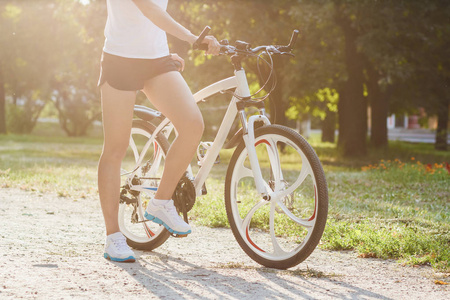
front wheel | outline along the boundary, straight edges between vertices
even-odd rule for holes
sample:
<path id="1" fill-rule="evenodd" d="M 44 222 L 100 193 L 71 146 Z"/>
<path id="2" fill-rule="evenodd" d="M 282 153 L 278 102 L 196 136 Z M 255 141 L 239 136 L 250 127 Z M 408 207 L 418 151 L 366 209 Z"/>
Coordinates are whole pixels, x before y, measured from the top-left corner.
<path id="1" fill-rule="evenodd" d="M 274 195 L 271 200 L 263 200 L 261 196 L 257 191 L 246 148 L 243 141 L 236 149 L 230 161 L 225 182 L 225 200 L 227 215 L 233 233 L 240 246 L 253 260 L 267 267 L 282 269 L 293 267 L 307 258 L 317 246 L 323 233 L 326 223 L 328 208 L 328 194 L 325 176 L 320 161 L 311 146 L 296 132 L 284 126 L 272 125 L 260 128 L 255 131 L 255 146 L 264 181 L 268 191 Z"/>

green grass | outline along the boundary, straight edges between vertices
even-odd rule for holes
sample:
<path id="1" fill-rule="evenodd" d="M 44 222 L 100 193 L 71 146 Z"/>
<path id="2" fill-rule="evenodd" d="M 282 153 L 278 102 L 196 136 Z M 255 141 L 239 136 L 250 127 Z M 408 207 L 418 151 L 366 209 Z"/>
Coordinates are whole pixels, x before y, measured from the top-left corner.
<path id="1" fill-rule="evenodd" d="M 20 135 L 0 135 L 0 187 L 17 187 L 27 190 L 38 191 L 42 193 L 55 192 L 62 196 L 81 197 L 97 192 L 97 175 L 96 166 L 102 147 L 102 140 L 98 138 L 69 138 L 62 135 L 52 136 Z"/>
<path id="2" fill-rule="evenodd" d="M 450 272 L 450 176 L 442 163 L 450 161 L 450 152 L 434 151 L 432 145 L 396 142 L 390 144 L 389 150 L 371 151 L 367 157 L 348 159 L 341 158 L 333 144 L 319 142 L 316 136 L 310 141 L 323 162 L 329 189 L 329 217 L 320 247 L 333 250 L 354 250 L 362 257 L 394 258 L 403 263 L 415 265 L 428 264 L 444 272 Z M 55 192 L 63 197 L 78 198 L 97 195 L 97 161 L 101 152 L 102 142 L 101 135 L 97 133 L 94 137 L 80 138 L 67 138 L 63 133 L 53 131 L 52 127 L 39 125 L 36 135 L 0 135 L 0 187 L 15 187 L 42 193 Z M 196 224 L 214 227 L 229 227 L 225 211 L 223 197 L 226 168 L 233 151 L 227 150 L 221 153 L 221 164 L 214 167 L 210 178 L 207 182 L 208 195 L 198 198 L 190 216 Z M 267 220 L 262 218 L 254 222 L 262 228 L 267 228 Z M 284 234 L 295 235 L 295 228 L 286 228 Z"/>
<path id="3" fill-rule="evenodd" d="M 382 161 L 378 164 L 366 167 L 364 172 L 336 172 L 329 175 L 329 183 L 330 193 L 336 199 L 331 199 L 330 215 L 327 228 L 323 238 L 325 248 L 332 249 L 355 249 L 364 257 L 396 258 L 411 264 L 429 264 L 438 269 L 450 271 L 450 216 L 448 208 L 450 197 L 450 174 L 441 163 L 432 167 L 418 164 L 415 158 L 407 163 L 399 161 Z"/>

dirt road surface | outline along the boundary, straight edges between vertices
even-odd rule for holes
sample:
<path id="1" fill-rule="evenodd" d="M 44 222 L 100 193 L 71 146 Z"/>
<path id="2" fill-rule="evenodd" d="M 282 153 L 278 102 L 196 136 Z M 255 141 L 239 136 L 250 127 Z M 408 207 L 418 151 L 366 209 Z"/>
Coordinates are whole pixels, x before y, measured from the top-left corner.
<path id="1" fill-rule="evenodd" d="M 55 195 L 24 191 L 18 189 L 2 188 L 0 192 L 0 299 L 233 299 L 450 299 L 450 286 L 434 284 L 436 279 L 449 280 L 441 274 L 437 274 L 429 267 L 417 267 L 403 266 L 394 261 L 358 258 L 353 252 L 341 252 L 317 250 L 304 262 L 289 270 L 276 270 L 262 267 L 251 260 L 239 247 L 233 237 L 230 229 L 215 229 L 194 226 L 193 232 L 189 237 L 181 239 L 171 238 L 164 245 L 152 252 L 135 251 L 139 259 L 134 263 L 114 263 L 103 259 L 104 228 L 98 200 L 94 197 L 76 200 Z"/>

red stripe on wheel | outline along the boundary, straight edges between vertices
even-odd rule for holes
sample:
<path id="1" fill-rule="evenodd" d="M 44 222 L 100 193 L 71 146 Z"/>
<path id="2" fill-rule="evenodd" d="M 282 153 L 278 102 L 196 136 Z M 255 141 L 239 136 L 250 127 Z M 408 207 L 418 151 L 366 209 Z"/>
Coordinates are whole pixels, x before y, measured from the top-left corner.
<path id="1" fill-rule="evenodd" d="M 316 186 L 314 186 L 315 194 L 315 203 L 314 212 L 312 216 L 308 221 L 311 221 L 315 219 L 317 204 L 317 197 Z"/>
<path id="2" fill-rule="evenodd" d="M 147 225 L 148 224 L 144 224 L 146 228 L 146 232 L 148 237 L 150 238 L 156 235 L 155 234 L 155 233 L 152 232 Z"/>
<path id="3" fill-rule="evenodd" d="M 262 143 L 264 143 L 270 146 L 270 144 L 267 140 L 263 139 L 255 143 L 255 147 Z"/>
<path id="4" fill-rule="evenodd" d="M 154 159 L 155 159 L 158 149 L 158 145 L 156 141 L 154 141 Z"/>
<path id="5" fill-rule="evenodd" d="M 257 249 L 262 252 L 266 252 L 265 251 L 258 247 L 251 239 L 249 235 L 248 228 L 247 226 L 246 231 L 246 237 L 247 239 L 250 243 L 252 245 Z"/>

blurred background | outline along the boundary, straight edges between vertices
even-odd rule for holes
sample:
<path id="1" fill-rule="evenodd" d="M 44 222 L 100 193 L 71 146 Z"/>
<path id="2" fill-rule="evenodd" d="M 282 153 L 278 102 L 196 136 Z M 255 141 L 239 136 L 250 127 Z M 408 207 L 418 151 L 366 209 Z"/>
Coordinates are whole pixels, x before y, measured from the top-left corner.
<path id="1" fill-rule="evenodd" d="M 289 125 L 308 137 L 311 130 L 320 132 L 322 141 L 335 143 L 344 156 L 365 155 L 369 149 L 387 147 L 389 133 L 411 130 L 432 132 L 435 149 L 446 150 L 449 123 L 450 85 L 450 3 L 443 0 L 384 0 L 251 0 L 198 1 L 171 0 L 168 11 L 176 20 L 198 35 L 206 24 L 212 27 L 211 33 L 219 39 L 228 39 L 232 45 L 235 40 L 243 40 L 255 46 L 263 44 L 287 44 L 294 28 L 301 31 L 294 51 L 295 57 L 274 57 L 278 85 L 267 104 L 269 113 L 276 123 Z M 0 133 L 27 134 L 33 132 L 38 122 L 51 122 L 69 136 L 85 136 L 93 133 L 101 120 L 100 95 L 97 86 L 101 55 L 104 39 L 103 31 L 106 20 L 106 0 L 0 0 Z M 187 43 L 169 37 L 171 52 L 177 53 L 187 61 L 183 74 L 193 92 L 215 81 L 233 75 L 233 69 L 227 57 L 209 57 L 198 51 L 193 51 Z M 227 105 L 226 97 L 218 96 L 215 100 L 200 105 L 207 124 L 205 136 L 210 137 L 217 128 Z M 264 79 L 258 75 L 255 61 L 249 60 L 245 65 L 254 92 L 259 88 Z M 138 103 L 151 105 L 142 95 L 138 95 Z"/>

